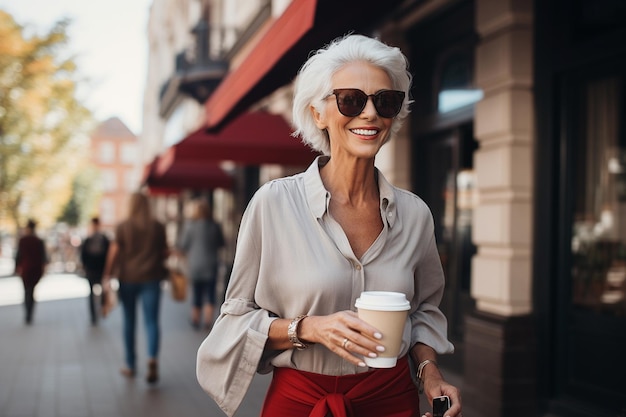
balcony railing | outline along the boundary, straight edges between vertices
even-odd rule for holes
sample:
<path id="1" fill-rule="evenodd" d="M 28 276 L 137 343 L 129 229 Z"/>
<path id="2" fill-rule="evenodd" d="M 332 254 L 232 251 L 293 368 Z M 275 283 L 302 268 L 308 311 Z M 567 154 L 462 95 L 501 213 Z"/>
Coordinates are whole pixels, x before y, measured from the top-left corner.
<path id="1" fill-rule="evenodd" d="M 187 96 L 202 104 L 206 101 L 228 72 L 230 60 L 240 51 L 259 29 L 271 16 L 271 0 L 266 0 L 244 28 L 227 27 L 223 25 L 218 27 L 210 26 L 207 22 L 208 18 L 204 16 L 192 30 L 195 41 L 195 45 L 182 51 L 175 56 L 175 68 L 174 73 L 162 86 L 160 92 L 160 107 L 159 112 L 161 117 L 167 117 L 173 110 L 182 97 Z"/>
<path id="2" fill-rule="evenodd" d="M 204 103 L 226 74 L 228 70 L 228 62 L 220 58 L 215 59 L 210 56 L 209 51 L 210 38 L 209 33 L 210 27 L 203 18 L 192 30 L 195 40 L 195 47 L 182 51 L 175 56 L 175 72 L 163 85 L 160 92 L 160 117 L 166 117 L 173 109 L 182 94 L 191 97 L 200 103 Z"/>

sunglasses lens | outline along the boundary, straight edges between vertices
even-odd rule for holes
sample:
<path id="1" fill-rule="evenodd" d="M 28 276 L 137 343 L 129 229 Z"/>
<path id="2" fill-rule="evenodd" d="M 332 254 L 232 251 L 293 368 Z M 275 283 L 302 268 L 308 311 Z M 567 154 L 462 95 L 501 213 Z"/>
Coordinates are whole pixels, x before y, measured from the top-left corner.
<path id="1" fill-rule="evenodd" d="M 378 113 L 381 117 L 389 118 L 393 118 L 400 112 L 401 108 L 404 98 L 404 93 L 400 91 L 388 90 L 386 91 L 382 91 L 374 96 L 374 104 L 376 109 Z"/>
<path id="2" fill-rule="evenodd" d="M 336 97 L 337 105 L 339 110 L 344 116 L 351 117 L 356 117 L 362 112 L 366 105 L 369 96 L 359 89 L 337 89 L 332 91 Z M 403 102 L 405 94 L 401 91 L 391 90 L 385 90 L 371 96 L 377 112 L 381 117 L 388 118 L 393 118 L 400 112 Z"/>
<path id="3" fill-rule="evenodd" d="M 350 117 L 354 117 L 360 114 L 365 107 L 368 97 L 364 92 L 354 89 L 346 89 L 342 90 L 336 90 L 335 95 L 336 93 L 337 104 L 339 111 L 344 115 Z"/>

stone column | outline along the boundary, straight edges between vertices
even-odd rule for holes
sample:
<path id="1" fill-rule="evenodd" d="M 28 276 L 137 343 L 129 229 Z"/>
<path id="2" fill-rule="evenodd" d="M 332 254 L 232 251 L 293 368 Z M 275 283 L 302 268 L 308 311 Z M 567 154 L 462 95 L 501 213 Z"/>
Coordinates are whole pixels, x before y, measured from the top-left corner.
<path id="1" fill-rule="evenodd" d="M 480 37 L 476 52 L 476 82 L 484 92 L 484 99 L 476 104 L 475 135 L 479 145 L 474 161 L 479 199 L 473 218 L 473 238 L 478 250 L 472 262 L 471 294 L 476 301 L 476 313 L 466 319 L 465 381 L 468 392 L 463 395 L 468 407 L 479 412 L 482 417 L 529 416 L 534 410 L 534 361 L 526 362 L 534 357 L 533 324 L 530 318 L 532 307 L 533 155 L 534 128 L 533 111 L 533 2 L 525 0 L 476 0 L 476 29 Z"/>
<path id="2" fill-rule="evenodd" d="M 387 179 L 391 183 L 398 187 L 409 190 L 412 190 L 411 147 L 411 133 L 409 128 L 411 116 L 410 114 L 404 121 L 402 126 L 398 133 L 383 146 L 376 157 L 376 165 Z M 380 30 L 377 34 L 382 41 L 390 45 L 398 47 L 402 50 L 405 55 L 410 56 L 410 44 L 406 42 L 405 33 L 396 25 L 387 25 Z"/>

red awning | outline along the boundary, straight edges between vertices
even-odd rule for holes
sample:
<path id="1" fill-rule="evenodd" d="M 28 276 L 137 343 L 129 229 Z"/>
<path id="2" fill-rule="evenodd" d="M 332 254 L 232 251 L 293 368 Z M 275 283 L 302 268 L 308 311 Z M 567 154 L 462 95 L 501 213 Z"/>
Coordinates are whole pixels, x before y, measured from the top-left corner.
<path id="1" fill-rule="evenodd" d="M 305 145 L 297 138 L 291 136 L 292 130 L 282 116 L 260 112 L 247 112 L 237 117 L 219 131 L 209 132 L 202 128 L 194 132 L 181 141 L 164 152 L 157 164 L 156 172 L 164 172 L 173 167 L 185 167 L 193 164 L 224 161 L 229 160 L 237 163 L 254 165 L 265 164 L 278 164 L 292 166 L 304 166 L 310 164 L 318 154 Z"/>
<path id="2" fill-rule="evenodd" d="M 205 104 L 206 116 L 206 127 L 210 129 L 220 126 L 229 119 L 246 110 L 253 104 L 282 86 L 292 81 L 312 50 L 317 50 L 335 38 L 351 32 L 369 31 L 376 22 L 384 17 L 386 11 L 391 11 L 404 0 L 339 0 L 293 0 L 282 15 L 272 24 L 256 46 L 237 68 L 226 76 Z"/>
<path id="3" fill-rule="evenodd" d="M 227 173 L 215 162 L 210 162 L 192 161 L 167 167 L 164 170 L 159 168 L 161 157 L 157 156 L 153 161 L 144 168 L 144 172 L 142 183 L 148 186 L 149 191 L 153 194 L 167 194 L 178 193 L 184 189 L 202 190 L 220 188 L 230 189 L 233 185 L 234 179 Z"/>

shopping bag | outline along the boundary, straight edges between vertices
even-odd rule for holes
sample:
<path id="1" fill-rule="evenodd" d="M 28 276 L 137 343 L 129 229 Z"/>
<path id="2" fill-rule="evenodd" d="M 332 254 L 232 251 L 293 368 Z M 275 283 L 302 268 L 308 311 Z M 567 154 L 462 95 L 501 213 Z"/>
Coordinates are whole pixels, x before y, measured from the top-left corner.
<path id="1" fill-rule="evenodd" d="M 181 302 L 185 300 L 187 295 L 187 278 L 181 270 L 177 268 L 171 268 L 169 275 L 170 286 L 172 298 L 176 301 Z"/>
<path id="2" fill-rule="evenodd" d="M 102 316 L 106 318 L 110 314 L 112 310 L 114 310 L 118 303 L 118 295 L 119 281 L 112 279 L 107 283 L 103 285 L 102 292 L 102 296 L 104 297 L 104 301 L 102 305 L 101 312 Z"/>

